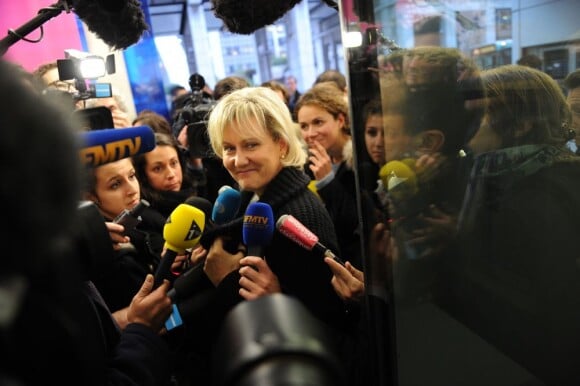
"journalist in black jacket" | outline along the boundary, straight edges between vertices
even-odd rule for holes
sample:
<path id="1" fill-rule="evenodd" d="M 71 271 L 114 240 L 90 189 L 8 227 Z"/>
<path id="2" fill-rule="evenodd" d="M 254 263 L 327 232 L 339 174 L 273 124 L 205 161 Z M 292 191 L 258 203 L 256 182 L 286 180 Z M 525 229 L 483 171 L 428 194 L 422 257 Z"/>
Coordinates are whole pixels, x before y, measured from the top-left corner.
<path id="1" fill-rule="evenodd" d="M 89 206 L 91 216 L 82 219 L 78 201 L 80 185 L 78 138 L 69 111 L 62 111 L 49 99 L 35 93 L 27 73 L 13 64 L 0 60 L 0 88 L 11 92 L 0 94 L 0 122 L 11 130 L 0 130 L 0 139 L 3 170 L 12 183 L 0 186 L 0 212 L 11 219 L 10 224 L 0 235 L 3 250 L 0 262 L 0 289 L 3 305 L 0 320 L 0 385 L 135 385 L 165 386 L 169 378 L 168 348 L 159 331 L 171 310 L 171 301 L 166 295 L 167 283 L 151 293 L 152 278 L 142 287 L 129 313 L 129 324 L 123 332 L 118 331 L 110 314 L 90 281 L 87 253 L 98 252 L 94 249 L 82 250 L 91 243 L 81 238 L 82 224 L 92 228 L 84 235 L 104 239 L 111 256 L 111 241 L 97 209 Z M 107 258 L 99 252 L 96 257 Z M 25 245 L 16 241 L 25 239 Z"/>
<path id="2" fill-rule="evenodd" d="M 321 243 L 336 252 L 338 244 L 332 221 L 321 200 L 307 188 L 309 179 L 303 170 L 306 154 L 287 108 L 270 88 L 254 87 L 236 91 L 223 98 L 211 113 L 208 124 L 211 143 L 217 155 L 223 159 L 224 165 L 240 185 L 242 193 L 242 203 L 236 217 L 231 222 L 205 231 L 200 244 L 209 251 L 205 262 L 193 268 L 197 281 L 188 291 L 196 294 L 178 302 L 189 344 L 183 349 L 195 351 L 197 366 L 207 359 L 226 313 L 245 298 L 240 295 L 241 290 L 251 291 L 252 285 L 258 286 L 264 281 L 256 280 L 250 285 L 239 260 L 243 257 L 242 231 L 244 214 L 248 205 L 255 200 L 271 205 L 275 222 L 281 215 L 290 214 L 318 236 Z M 348 330 L 348 316 L 344 305 L 331 285 L 332 274 L 319 253 L 305 249 L 276 231 L 271 241 L 264 249 L 264 262 L 260 261 L 258 274 L 273 273 L 274 286 L 264 286 L 257 296 L 273 292 L 280 292 L 294 297 L 301 301 L 311 313 L 319 319 L 335 337 L 337 345 L 342 344 Z M 218 240 L 230 240 L 224 244 L 240 247 L 227 251 Z M 201 371 L 196 371 L 195 380 L 199 381 Z M 216 262 L 225 266 L 215 269 Z M 223 273 L 215 275 L 221 269 Z"/>

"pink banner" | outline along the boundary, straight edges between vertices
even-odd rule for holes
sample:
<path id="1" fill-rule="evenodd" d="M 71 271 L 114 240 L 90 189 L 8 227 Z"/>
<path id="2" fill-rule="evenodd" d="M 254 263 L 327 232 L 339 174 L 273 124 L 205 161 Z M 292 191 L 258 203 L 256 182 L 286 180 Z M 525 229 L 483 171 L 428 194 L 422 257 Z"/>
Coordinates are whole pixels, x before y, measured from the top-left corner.
<path id="1" fill-rule="evenodd" d="M 76 21 L 76 15 L 72 12 L 63 12 L 43 23 L 44 35 L 41 41 L 37 43 L 31 43 L 20 40 L 10 46 L 4 55 L 5 59 L 21 65 L 28 71 L 32 71 L 41 64 L 64 58 L 64 50 L 70 48 L 81 49 L 81 43 Z M 36 17 L 41 9 L 53 5 L 56 1 L 44 0 L 0 0 L 0 39 L 4 39 L 8 34 L 9 29 L 15 30 Z M 36 40 L 41 36 L 41 30 L 38 28 L 26 36 L 27 39 Z"/>

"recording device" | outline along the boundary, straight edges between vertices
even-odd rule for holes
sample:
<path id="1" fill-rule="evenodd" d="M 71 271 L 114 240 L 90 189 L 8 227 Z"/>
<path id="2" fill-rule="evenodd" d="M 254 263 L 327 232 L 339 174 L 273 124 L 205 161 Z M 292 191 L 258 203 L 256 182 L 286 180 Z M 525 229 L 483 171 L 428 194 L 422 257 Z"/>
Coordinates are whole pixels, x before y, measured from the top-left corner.
<path id="1" fill-rule="evenodd" d="M 177 206 L 167 219 L 163 231 L 163 235 L 165 242 L 164 246 L 166 250 L 155 273 L 154 284 L 155 288 L 159 286 L 165 279 L 173 281 L 171 267 L 177 255 L 184 253 L 186 249 L 195 247 L 198 243 L 204 230 L 205 218 L 205 214 L 199 209 L 188 204 L 182 203 Z"/>
<path id="2" fill-rule="evenodd" d="M 75 90 L 71 94 L 74 102 L 94 98 L 103 98 L 112 96 L 112 89 L 110 83 L 104 83 L 96 82 L 96 80 L 108 74 L 115 74 L 116 67 L 114 54 L 110 54 L 105 58 L 69 48 L 65 52 L 66 59 L 57 59 L 57 68 L 59 76 L 59 80 L 64 81 L 70 80 L 74 81 Z"/>
<path id="3" fill-rule="evenodd" d="M 247 248 L 247 255 L 264 257 L 264 248 L 270 244 L 274 231 L 274 218 L 272 209 L 269 204 L 261 202 L 252 202 L 246 209 L 243 219 L 242 231 L 243 241 Z"/>
<path id="4" fill-rule="evenodd" d="M 279 232 L 303 248 L 311 251 L 313 250 L 325 257 L 330 257 L 339 263 L 344 266 L 344 262 L 329 249 L 319 242 L 319 238 L 293 216 L 288 214 L 285 214 L 280 217 L 276 223 L 276 227 Z"/>
<path id="5" fill-rule="evenodd" d="M 135 127 L 120 129 L 105 129 L 80 133 L 80 139 L 81 147 L 79 154 L 81 161 L 84 165 L 96 167 L 104 164 L 150 151 L 154 149 L 156 145 L 154 133 L 150 127 L 146 126 L 137 126 Z"/>
<path id="6" fill-rule="evenodd" d="M 134 229 L 142 220 L 141 215 L 145 209 L 151 205 L 146 199 L 141 199 L 139 203 L 129 210 L 125 209 L 116 217 L 113 220 L 113 222 L 124 226 L 126 232 L 127 230 Z"/>
<path id="7" fill-rule="evenodd" d="M 278 293 L 239 303 L 225 317 L 212 354 L 213 358 L 212 377 L 216 386 L 251 386 L 258 385 L 281 386 L 315 385 L 320 386 L 344 386 L 346 377 L 338 359 L 338 349 L 335 341 L 321 322 L 311 314 L 301 302 L 290 296 Z"/>
<path id="8" fill-rule="evenodd" d="M 218 194 L 212 209 L 211 216 L 213 223 L 220 225 L 229 222 L 235 217 L 240 207 L 241 201 L 241 193 L 237 190 L 229 186 L 225 185 L 219 189 Z"/>
<path id="9" fill-rule="evenodd" d="M 203 158 L 208 157 L 211 153 L 211 148 L 207 131 L 207 122 L 209 113 L 215 104 L 215 101 L 209 96 L 202 91 L 206 84 L 205 79 L 200 74 L 194 73 L 189 77 L 189 83 L 191 90 L 191 94 L 184 104 L 174 121 L 172 129 L 174 133 L 179 133 L 183 127 L 187 125 L 187 132 L 188 150 L 191 157 Z"/>

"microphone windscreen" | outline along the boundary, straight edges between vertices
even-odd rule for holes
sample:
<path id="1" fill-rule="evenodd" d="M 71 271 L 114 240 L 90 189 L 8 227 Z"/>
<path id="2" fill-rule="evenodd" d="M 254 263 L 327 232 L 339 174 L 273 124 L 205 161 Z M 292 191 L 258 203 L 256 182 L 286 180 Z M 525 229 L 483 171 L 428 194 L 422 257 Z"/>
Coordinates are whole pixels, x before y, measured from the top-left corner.
<path id="1" fill-rule="evenodd" d="M 265 246 L 269 244 L 273 236 L 274 230 L 274 218 L 272 209 L 270 205 L 262 202 L 252 202 L 246 209 L 243 220 L 242 233 L 244 244 L 249 247 L 256 246 Z"/>
<path id="2" fill-rule="evenodd" d="M 384 186 L 386 187 L 388 192 L 396 198 L 401 199 L 409 198 L 413 196 L 418 192 L 417 179 L 415 172 L 409 165 L 412 165 L 408 160 L 404 162 L 396 159 L 385 164 L 379 171 L 379 176 Z"/>
<path id="3" fill-rule="evenodd" d="M 141 6 L 141 2 L 137 0 L 72 0 L 72 6 L 73 10 L 77 15 L 86 25 L 89 30 L 94 33 L 109 46 L 114 49 L 124 49 L 139 41 L 144 32 L 148 30 L 149 27 L 147 23 Z"/>
<path id="4" fill-rule="evenodd" d="M 182 253 L 187 249 L 195 247 L 198 243 L 202 235 L 205 224 L 205 215 L 203 211 L 193 206 L 183 203 L 177 206 L 167 219 L 163 231 L 166 248 L 178 253 Z"/>
<path id="5" fill-rule="evenodd" d="M 308 250 L 312 250 L 318 242 L 319 238 L 294 217 L 288 214 L 285 214 L 280 217 L 276 223 L 276 227 L 278 231 L 288 238 L 294 241 L 295 243 Z"/>
<path id="6" fill-rule="evenodd" d="M 220 191 L 212 208 L 211 217 L 214 223 L 219 224 L 223 224 L 232 220 L 236 215 L 240 207 L 241 201 L 241 194 L 238 190 L 231 188 L 222 190 L 220 187 Z"/>
<path id="7" fill-rule="evenodd" d="M 87 166 L 97 166 L 150 151 L 154 149 L 156 145 L 155 136 L 153 130 L 147 126 L 138 126 L 129 128 L 117 129 L 110 129 L 94 130 L 81 133 L 80 137 L 81 147 L 79 153 L 82 163 Z"/>
<path id="8" fill-rule="evenodd" d="M 229 31 L 233 33 L 242 34 L 250 34 L 261 28 L 272 24 L 279 19 L 302 0 L 211 0 L 212 5 L 212 9 L 216 17 L 222 20 Z"/>

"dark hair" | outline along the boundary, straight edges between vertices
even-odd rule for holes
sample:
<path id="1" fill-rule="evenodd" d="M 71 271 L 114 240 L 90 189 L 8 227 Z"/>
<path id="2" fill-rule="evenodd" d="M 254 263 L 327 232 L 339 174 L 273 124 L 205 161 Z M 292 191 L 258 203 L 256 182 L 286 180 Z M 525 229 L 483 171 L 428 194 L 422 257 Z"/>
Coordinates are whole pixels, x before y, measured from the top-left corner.
<path id="1" fill-rule="evenodd" d="M 288 104 L 289 102 L 289 98 L 290 96 L 287 87 L 283 84 L 275 80 L 270 80 L 265 82 L 264 82 L 259 86 L 269 88 L 275 91 L 279 91 L 282 93 L 285 103 Z"/>
<path id="2" fill-rule="evenodd" d="M 11 224 L 2 234 L 4 257 L 0 263 L 2 273 L 11 271 L 8 267 L 38 272 L 51 263 L 47 257 L 68 234 L 75 218 L 80 190 L 81 163 L 78 154 L 78 139 L 75 135 L 74 123 L 71 119 L 70 112 L 64 110 L 47 98 L 42 97 L 33 86 L 29 74 L 17 65 L 0 60 L 0 88 L 11 91 L 0 93 L 0 119 L 2 126 L 0 133 L 0 153 L 3 160 L 0 164 L 0 174 L 10 183 L 4 184 L 0 191 L 1 212 L 10 220 Z M 27 251 L 31 255 L 22 259 L 21 252 L 11 249 L 16 245 L 14 241 L 23 235 L 31 235 Z"/>
<path id="3" fill-rule="evenodd" d="M 248 80 L 242 77 L 238 76 L 228 76 L 218 81 L 215 86 L 213 92 L 213 96 L 216 101 L 233 91 L 246 87 L 251 86 Z"/>
<path id="4" fill-rule="evenodd" d="M 576 69 L 575 71 L 569 73 L 564 80 L 564 84 L 567 89 L 570 90 L 580 87 L 580 69 Z"/>
<path id="5" fill-rule="evenodd" d="M 172 135 L 172 131 L 171 126 L 169 122 L 163 115 L 159 114 L 154 111 L 145 109 L 139 112 L 139 113 L 133 121 L 132 124 L 134 125 L 138 122 L 140 122 L 140 125 L 145 125 L 150 127 L 155 132 L 164 133 Z"/>
<path id="6" fill-rule="evenodd" d="M 346 78 L 342 73 L 337 70 L 326 70 L 318 75 L 314 83 L 315 84 L 326 82 L 333 82 L 340 90 L 345 91 L 347 88 L 347 82 Z"/>
<path id="7" fill-rule="evenodd" d="M 154 189 L 150 184 L 145 170 L 146 168 L 146 152 L 132 157 L 133 164 L 135 169 L 136 175 L 141 187 L 141 197 L 151 202 L 158 202 L 161 198 L 161 194 Z M 171 146 L 176 150 L 182 170 L 182 189 L 191 184 L 186 171 L 186 165 L 184 157 L 184 153 L 176 139 L 176 138 L 169 134 L 159 132 L 155 132 L 155 140 L 156 146 Z"/>
<path id="8" fill-rule="evenodd" d="M 530 67 L 536 69 L 541 70 L 542 66 L 542 60 L 536 55 L 532 54 L 528 54 L 523 56 L 517 61 L 518 66 L 519 65 Z"/>

